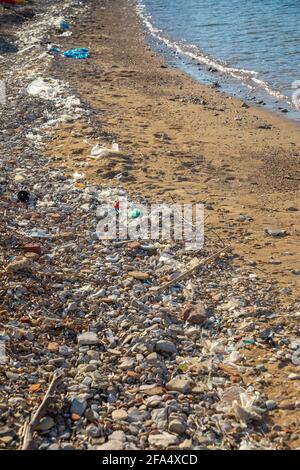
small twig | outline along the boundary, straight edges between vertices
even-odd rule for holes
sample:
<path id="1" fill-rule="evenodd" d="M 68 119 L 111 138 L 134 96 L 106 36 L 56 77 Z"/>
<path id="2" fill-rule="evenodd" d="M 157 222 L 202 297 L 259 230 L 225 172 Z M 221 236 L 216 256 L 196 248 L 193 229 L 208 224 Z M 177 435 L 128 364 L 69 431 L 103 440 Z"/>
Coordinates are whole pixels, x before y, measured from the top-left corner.
<path id="1" fill-rule="evenodd" d="M 226 249 L 226 247 L 213 254 L 208 257 L 203 259 L 198 263 L 194 266 L 182 274 L 178 276 L 172 280 L 159 287 L 153 288 L 152 291 L 153 292 L 159 293 L 177 283 L 185 279 L 195 273 L 200 267 L 206 263 L 219 255 L 220 253 L 225 251 L 228 247 Z"/>
<path id="2" fill-rule="evenodd" d="M 55 372 L 53 376 L 52 380 L 44 397 L 41 403 L 30 422 L 25 425 L 23 447 L 22 445 L 22 450 L 30 450 L 32 446 L 33 436 L 35 430 L 39 423 L 41 419 L 44 415 L 47 409 L 48 404 L 51 398 L 57 387 L 60 383 L 62 379 L 62 373 Z"/>

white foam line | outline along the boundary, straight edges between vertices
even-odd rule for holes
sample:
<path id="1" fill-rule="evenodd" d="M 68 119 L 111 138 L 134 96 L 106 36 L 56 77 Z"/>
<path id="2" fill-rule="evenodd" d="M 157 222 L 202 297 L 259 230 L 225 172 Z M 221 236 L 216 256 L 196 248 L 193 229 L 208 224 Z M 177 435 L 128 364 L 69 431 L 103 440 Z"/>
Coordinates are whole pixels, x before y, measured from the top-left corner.
<path id="1" fill-rule="evenodd" d="M 222 73 L 243 81 L 245 85 L 254 90 L 259 87 L 264 89 L 268 94 L 278 99 L 283 100 L 290 104 L 291 104 L 289 97 L 272 88 L 270 84 L 262 80 L 257 78 L 258 72 L 250 70 L 230 67 L 223 63 L 212 58 L 200 51 L 198 47 L 192 44 L 188 46 L 181 45 L 171 40 L 164 36 L 162 31 L 153 25 L 151 21 L 151 16 L 146 13 L 144 4 L 139 1 L 137 7 L 137 11 L 143 22 L 146 27 L 153 36 L 170 48 L 176 51 L 180 55 L 184 55 L 215 69 Z M 191 49 L 196 50 L 192 53 Z"/>

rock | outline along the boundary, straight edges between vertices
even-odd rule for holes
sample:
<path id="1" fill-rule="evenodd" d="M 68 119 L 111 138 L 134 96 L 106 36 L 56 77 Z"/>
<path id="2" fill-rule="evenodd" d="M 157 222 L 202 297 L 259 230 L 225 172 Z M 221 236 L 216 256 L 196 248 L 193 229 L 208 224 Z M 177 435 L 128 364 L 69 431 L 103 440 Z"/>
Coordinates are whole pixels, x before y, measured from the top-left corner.
<path id="1" fill-rule="evenodd" d="M 151 416 L 152 419 L 155 424 L 157 429 L 162 430 L 164 430 L 167 426 L 167 416 L 168 418 L 167 409 L 165 408 L 160 408 L 152 411 Z"/>
<path id="2" fill-rule="evenodd" d="M 12 436 L 2 436 L 4 437 L 0 437 L 0 442 L 6 445 L 11 444 L 14 439 L 14 437 Z"/>
<path id="3" fill-rule="evenodd" d="M 70 302 L 67 307 L 67 311 L 71 313 L 71 312 L 75 312 L 78 308 L 78 306 L 76 302 Z"/>
<path id="4" fill-rule="evenodd" d="M 128 413 L 128 421 L 131 423 L 135 423 L 143 421 L 143 413 L 136 408 L 132 408 Z"/>
<path id="5" fill-rule="evenodd" d="M 160 433 L 150 434 L 148 438 L 149 445 L 152 446 L 156 447 L 160 449 L 165 449 L 171 445 L 173 445 L 177 443 L 177 437 L 167 432 L 162 432 Z"/>
<path id="6" fill-rule="evenodd" d="M 59 348 L 59 344 L 56 342 L 50 342 L 48 345 L 48 351 L 52 353 L 54 353 L 58 352 Z"/>
<path id="7" fill-rule="evenodd" d="M 200 324 L 204 323 L 207 319 L 207 314 L 206 309 L 203 303 L 202 302 L 198 302 L 197 304 L 190 306 L 184 310 L 183 315 L 183 319 L 189 323 L 194 324 Z"/>
<path id="8" fill-rule="evenodd" d="M 102 434 L 102 430 L 101 426 L 97 426 L 93 424 L 92 424 L 88 426 L 86 430 L 87 430 L 88 435 L 93 438 L 97 438 L 101 436 Z"/>
<path id="9" fill-rule="evenodd" d="M 7 378 L 12 381 L 15 381 L 19 379 L 20 377 L 20 375 L 19 374 L 8 371 L 5 372 Z"/>
<path id="10" fill-rule="evenodd" d="M 121 420 L 126 420 L 128 416 L 128 414 L 126 410 L 124 409 L 117 409 L 119 410 L 114 410 L 112 413 L 112 419 L 116 421 Z"/>
<path id="11" fill-rule="evenodd" d="M 136 250 L 140 248 L 141 247 L 141 243 L 138 241 L 132 241 L 127 244 L 127 248 L 132 250 Z"/>
<path id="12" fill-rule="evenodd" d="M 166 384 L 166 388 L 171 391 L 176 391 L 185 394 L 189 392 L 191 388 L 190 385 L 190 380 L 183 377 L 182 378 L 178 376 L 172 379 Z"/>
<path id="13" fill-rule="evenodd" d="M 250 407 L 249 409 L 244 406 L 240 405 L 237 401 L 234 401 L 232 405 L 232 410 L 237 420 L 238 421 L 244 425 L 249 423 L 253 421 L 258 421 L 262 419 L 262 418 L 253 408 L 253 411 Z"/>
<path id="14" fill-rule="evenodd" d="M 40 256 L 36 253 L 30 252 L 26 252 L 28 253 L 24 253 L 26 254 L 24 255 L 26 259 L 30 260 L 28 261 L 33 261 L 39 259 Z"/>
<path id="15" fill-rule="evenodd" d="M 127 273 L 129 276 L 134 278 L 135 279 L 143 281 L 143 280 L 147 280 L 151 277 L 150 276 L 148 273 L 137 271 L 131 271 Z"/>
<path id="16" fill-rule="evenodd" d="M 183 450 L 190 450 L 192 447 L 192 439 L 185 439 L 181 444 L 180 442 L 179 448 Z"/>
<path id="17" fill-rule="evenodd" d="M 120 430 L 116 430 L 118 431 L 114 431 L 109 437 L 109 440 L 115 440 L 123 442 L 127 441 L 126 440 L 126 436 L 124 432 L 125 431 Z"/>
<path id="18" fill-rule="evenodd" d="M 66 232 L 61 232 L 54 236 L 53 237 L 54 240 L 70 240 L 74 238 L 74 232 L 68 231 L 64 231 Z"/>
<path id="19" fill-rule="evenodd" d="M 41 431 L 46 431 L 52 428 L 55 424 L 55 423 L 52 417 L 48 416 L 44 416 L 39 423 L 36 428 L 36 430 Z"/>
<path id="20" fill-rule="evenodd" d="M 61 346 L 59 346 L 59 354 L 62 356 L 69 356 L 73 355 L 74 351 L 73 349 L 68 347 L 69 346 L 63 345 Z"/>
<path id="21" fill-rule="evenodd" d="M 149 408 L 154 408 L 160 405 L 161 405 L 162 401 L 163 400 L 161 396 L 157 395 L 153 395 L 146 399 L 146 406 Z"/>
<path id="22" fill-rule="evenodd" d="M 60 450 L 59 444 L 55 443 L 51 444 L 47 449 L 47 450 L 54 451 Z"/>
<path id="23" fill-rule="evenodd" d="M 77 338 L 78 343 L 80 346 L 87 345 L 94 345 L 99 344 L 99 340 L 97 334 L 93 332 L 86 332 L 78 335 Z"/>
<path id="24" fill-rule="evenodd" d="M 156 351 L 160 353 L 172 354 L 176 354 L 177 352 L 176 346 L 170 341 L 162 340 L 161 340 L 157 342 L 155 346 Z"/>
<path id="25" fill-rule="evenodd" d="M 72 421 L 76 421 L 75 422 L 80 420 L 81 418 L 81 416 L 75 413 L 71 413 L 71 417 Z"/>
<path id="26" fill-rule="evenodd" d="M 82 384 L 86 386 L 90 386 L 92 384 L 93 380 L 91 377 L 87 376 L 86 376 L 82 382 Z"/>
<path id="27" fill-rule="evenodd" d="M 85 416 L 87 420 L 91 422 L 95 422 L 95 421 L 99 420 L 99 414 L 94 410 L 90 408 L 85 412 Z"/>
<path id="28" fill-rule="evenodd" d="M 185 433 L 186 429 L 187 428 L 185 423 L 179 419 L 176 418 L 176 419 L 171 420 L 169 424 L 168 429 L 170 432 L 175 433 L 180 435 Z"/>
<path id="29" fill-rule="evenodd" d="M 87 406 L 87 401 L 84 399 L 80 397 L 75 397 L 72 399 L 71 406 L 71 413 L 74 414 L 81 416 L 83 415 L 85 410 Z"/>

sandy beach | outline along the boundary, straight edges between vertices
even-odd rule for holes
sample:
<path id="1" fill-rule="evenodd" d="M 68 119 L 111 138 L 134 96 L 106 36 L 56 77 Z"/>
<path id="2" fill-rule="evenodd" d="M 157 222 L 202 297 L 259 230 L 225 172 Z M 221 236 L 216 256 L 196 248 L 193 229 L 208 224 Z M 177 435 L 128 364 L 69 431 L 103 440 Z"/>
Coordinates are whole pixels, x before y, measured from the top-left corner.
<path id="1" fill-rule="evenodd" d="M 299 123 L 223 94 L 222 90 L 203 85 L 168 64 L 148 46 L 149 39 L 136 12 L 134 0 L 92 0 L 83 5 L 71 0 L 62 5 L 54 0 L 38 6 L 37 16 L 22 17 L 6 11 L 0 15 L 1 60 L 0 78 L 9 82 L 7 103 L 1 110 L 0 173 L 1 235 L 0 308 L 1 340 L 6 341 L 8 360 L 0 363 L 1 385 L 0 449 L 26 449 L 26 430 L 34 411 L 39 407 L 55 373 L 63 371 L 63 379 L 42 422 L 34 428 L 28 447 L 43 449 L 141 450 L 146 449 L 297 449 L 300 445 L 299 364 L 293 361 L 299 335 L 300 237 L 299 209 L 300 153 Z M 96 204 L 107 196 L 109 204 L 126 191 L 133 202 L 146 199 L 149 203 L 203 203 L 205 207 L 205 248 L 199 252 L 187 253 L 178 242 L 125 245 L 95 240 Z M 209 260 L 204 267 L 162 293 L 156 291 L 192 266 L 193 258 L 201 259 L 219 250 L 221 255 Z M 92 55 L 86 60 L 67 59 L 62 55 L 48 52 L 48 45 L 58 45 L 62 51 L 75 47 L 87 47 Z M 116 142 L 121 150 L 99 159 L 91 158 L 91 149 L 97 144 L 109 146 Z M 48 20 L 58 16 L 58 9 L 71 23 L 71 34 L 63 34 Z M 43 92 L 34 94 L 29 88 L 37 77 Z M 20 200 L 19 189 L 29 190 L 28 201 Z M 238 401 L 247 388 L 248 404 Z M 194 323 L 189 317 L 194 308 Z"/>

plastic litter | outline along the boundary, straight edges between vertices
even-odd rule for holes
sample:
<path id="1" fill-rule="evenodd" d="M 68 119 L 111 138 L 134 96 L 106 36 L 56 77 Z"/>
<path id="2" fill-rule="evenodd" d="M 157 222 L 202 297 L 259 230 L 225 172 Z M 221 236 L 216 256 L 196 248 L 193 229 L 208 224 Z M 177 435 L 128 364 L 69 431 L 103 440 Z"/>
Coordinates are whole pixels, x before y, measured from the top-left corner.
<path id="1" fill-rule="evenodd" d="M 57 46 L 53 45 L 50 45 L 48 48 L 48 52 L 51 53 L 56 54 L 60 54 L 62 53 L 61 49 Z"/>
<path id="2" fill-rule="evenodd" d="M 86 48 L 73 48 L 75 49 L 71 49 L 64 52 L 63 55 L 68 58 L 85 59 L 89 58 L 90 57 L 90 53 L 88 49 Z"/>
<path id="3" fill-rule="evenodd" d="M 288 235 L 288 232 L 285 230 L 273 230 L 268 228 L 268 229 L 265 230 L 265 233 L 271 236 L 276 237 L 284 237 Z"/>
<path id="4" fill-rule="evenodd" d="M 240 393 L 239 402 L 235 400 L 232 405 L 232 409 L 236 417 L 239 421 L 245 425 L 252 421 L 258 421 L 262 419 L 262 415 L 264 412 L 264 410 L 254 405 L 254 403 L 257 397 L 248 395 L 246 392 Z"/>

